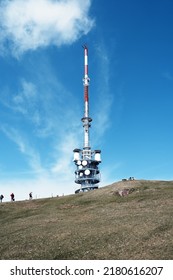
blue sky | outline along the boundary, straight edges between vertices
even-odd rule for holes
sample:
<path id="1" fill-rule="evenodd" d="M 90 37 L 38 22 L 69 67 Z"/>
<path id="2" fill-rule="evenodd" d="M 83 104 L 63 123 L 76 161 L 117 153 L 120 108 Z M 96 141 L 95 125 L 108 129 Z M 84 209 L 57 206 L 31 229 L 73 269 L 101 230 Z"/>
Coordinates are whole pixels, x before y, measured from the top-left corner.
<path id="1" fill-rule="evenodd" d="M 83 129 L 81 119 L 84 110 L 83 97 L 83 52 L 82 45 L 87 44 L 89 51 L 89 68 L 90 86 L 89 90 L 90 116 L 93 120 L 91 130 L 91 148 L 102 150 L 102 162 L 100 166 L 102 177 L 101 186 L 132 176 L 138 179 L 156 179 L 173 180 L 173 151 L 172 147 L 173 139 L 172 125 L 173 81 L 173 2 L 169 0 L 117 0 L 113 1 L 97 0 L 51 0 L 13 0 L 9 1 L 3 0 L 0 4 L 0 140 L 0 193 L 4 194 L 6 200 L 10 200 L 10 193 L 14 192 L 17 200 L 28 198 L 28 193 L 32 190 L 33 196 L 38 198 L 73 193 L 77 187 L 74 182 L 73 148 L 82 148 L 83 142 Z"/>

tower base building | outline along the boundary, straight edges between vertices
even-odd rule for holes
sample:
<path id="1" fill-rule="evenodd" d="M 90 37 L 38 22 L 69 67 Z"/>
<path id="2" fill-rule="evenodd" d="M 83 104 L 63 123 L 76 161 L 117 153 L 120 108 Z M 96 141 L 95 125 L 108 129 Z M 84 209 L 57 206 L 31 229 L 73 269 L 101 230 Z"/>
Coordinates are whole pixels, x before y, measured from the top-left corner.
<path id="1" fill-rule="evenodd" d="M 100 150 L 96 150 L 92 151 L 91 149 L 86 150 L 86 149 L 81 150 L 79 149 L 74 149 L 74 161 L 76 166 L 75 177 L 75 183 L 79 184 L 82 186 L 76 190 L 75 193 L 77 193 L 81 191 L 86 191 L 96 189 L 98 188 L 98 184 L 100 181 L 100 172 L 98 166 L 101 161 L 100 156 L 101 151 Z"/>

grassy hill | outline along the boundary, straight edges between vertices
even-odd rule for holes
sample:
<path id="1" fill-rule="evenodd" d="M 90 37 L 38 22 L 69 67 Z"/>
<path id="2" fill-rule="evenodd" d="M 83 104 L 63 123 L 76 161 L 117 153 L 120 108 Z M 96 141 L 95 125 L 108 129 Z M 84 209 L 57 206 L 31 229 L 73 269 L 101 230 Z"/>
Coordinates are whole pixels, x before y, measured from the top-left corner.
<path id="1" fill-rule="evenodd" d="M 109 186 L 85 193 L 83 193 L 56 198 L 38 199 L 39 200 L 0 203 L 0 258 L 3 259 L 173 259 L 173 181 L 154 181 L 136 180 L 115 183 Z M 130 189 L 128 196 L 122 196 L 118 195 L 117 190 L 122 190 L 125 189 Z"/>

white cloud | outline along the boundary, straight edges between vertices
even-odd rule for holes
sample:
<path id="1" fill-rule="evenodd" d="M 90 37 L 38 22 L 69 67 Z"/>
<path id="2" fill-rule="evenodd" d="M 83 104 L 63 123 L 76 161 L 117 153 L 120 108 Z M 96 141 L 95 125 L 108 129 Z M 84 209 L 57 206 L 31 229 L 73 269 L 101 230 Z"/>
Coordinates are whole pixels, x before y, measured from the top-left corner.
<path id="1" fill-rule="evenodd" d="M 71 131 L 71 132 L 64 134 L 62 138 L 63 140 L 59 142 L 56 148 L 58 156 L 59 155 L 55 162 L 54 163 L 51 169 L 51 172 L 54 174 L 61 174 L 61 176 L 63 176 L 67 178 L 69 178 L 74 171 L 74 166 L 72 162 L 72 156 L 73 156 L 72 152 L 73 150 L 79 143 L 78 136 L 77 138 L 78 134 L 77 131 Z"/>
<path id="2" fill-rule="evenodd" d="M 24 115 L 25 117 L 30 118 L 35 125 L 39 125 L 41 121 L 40 118 L 38 102 L 38 91 L 36 85 L 24 79 L 23 80 L 22 78 L 20 91 L 16 94 L 15 94 L 13 98 L 11 98 L 11 109 Z M 8 106 L 10 105 L 8 102 Z"/>
<path id="3" fill-rule="evenodd" d="M 18 88 L 17 92 L 13 91 L 10 89 L 1 90 L 1 98 L 0 103 L 4 106 L 9 109 L 11 113 L 10 116 L 14 115 L 18 118 L 19 122 L 21 121 L 26 123 L 26 126 L 31 125 L 34 135 L 32 136 L 42 137 L 44 138 L 54 136 L 62 133 L 66 130 L 70 129 L 74 129 L 73 126 L 76 127 L 79 117 L 75 111 L 74 113 L 74 106 L 77 106 L 75 98 L 58 80 L 51 71 L 52 70 L 48 69 L 45 75 L 45 79 L 39 79 L 39 75 L 36 74 L 37 83 L 34 83 L 29 80 L 23 79 L 19 80 Z M 48 78 L 51 76 L 51 79 Z M 70 121 L 73 119 L 73 122 Z"/>
<path id="4" fill-rule="evenodd" d="M 40 47 L 45 47 L 51 44 L 58 46 L 65 44 L 70 44 L 76 41 L 81 36 L 88 33 L 93 26 L 94 22 L 89 16 L 88 14 L 91 2 L 91 0 L 87 0 L 83 1 L 79 0 L 26 0 L 5 0 L 0 3 L 0 49 L 3 53 L 7 48 L 12 51 L 13 55 L 18 56 L 24 52 L 30 50 L 34 50 Z"/>
<path id="5" fill-rule="evenodd" d="M 35 174 L 40 173 L 45 173 L 45 169 L 42 168 L 40 157 L 38 152 L 34 150 L 28 142 L 28 141 L 22 133 L 16 129 L 8 125 L 2 125 L 1 128 L 5 135 L 16 144 L 20 152 L 21 153 L 26 156 L 28 162 L 32 170 Z"/>
<path id="6" fill-rule="evenodd" d="M 94 121 L 96 124 L 94 128 L 95 132 L 94 133 L 95 137 L 95 142 L 99 142 L 99 139 L 103 139 L 102 138 L 106 131 L 109 127 L 111 123 L 110 115 L 112 103 L 113 103 L 113 95 L 111 91 L 110 93 L 110 79 L 109 81 L 110 75 L 110 59 L 108 54 L 105 48 L 101 44 L 97 47 L 96 48 L 96 52 L 98 57 L 99 65 L 99 83 L 97 89 L 98 89 L 98 93 L 97 107 L 95 110 L 96 113 L 94 117 Z M 100 84 L 100 81 L 100 77 L 102 77 L 102 80 Z"/>

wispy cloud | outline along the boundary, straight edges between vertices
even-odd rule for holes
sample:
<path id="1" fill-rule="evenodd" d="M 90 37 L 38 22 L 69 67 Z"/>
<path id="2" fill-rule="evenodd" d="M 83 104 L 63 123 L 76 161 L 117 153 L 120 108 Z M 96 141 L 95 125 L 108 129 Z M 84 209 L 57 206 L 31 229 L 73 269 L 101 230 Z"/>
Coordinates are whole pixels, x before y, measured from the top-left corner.
<path id="1" fill-rule="evenodd" d="M 72 173 L 74 169 L 72 165 L 72 152 L 74 148 L 80 144 L 78 138 L 78 132 L 73 130 L 71 132 L 65 133 L 62 136 L 63 140 L 58 143 L 57 144 L 56 150 L 58 155 L 59 155 L 58 159 L 56 159 L 51 169 L 51 172 L 55 174 L 61 174 L 61 176 L 65 176 L 64 175 L 68 178 L 68 174 L 72 174 Z"/>
<path id="2" fill-rule="evenodd" d="M 91 4 L 91 0 L 87 0 L 83 1 L 79 0 L 29 0 L 25 1 L 21 0 L 5 0 L 0 2 L 0 49 L 3 54 L 7 49 L 11 50 L 13 55 L 18 56 L 24 52 L 30 50 L 34 50 L 40 47 L 45 47 L 51 45 L 60 46 L 66 44 L 71 44 L 84 34 L 87 34 L 93 26 L 94 20 L 89 17 L 89 9 Z"/>
<path id="3" fill-rule="evenodd" d="M 41 122 L 41 118 L 39 110 L 39 98 L 37 86 L 35 85 L 31 82 L 24 79 L 22 79 L 20 85 L 20 89 L 18 93 L 14 94 L 12 99 L 11 100 L 11 109 L 12 109 L 17 112 L 20 113 L 27 118 L 29 118 L 35 125 L 39 126 Z"/>
<path id="4" fill-rule="evenodd" d="M 64 194 L 69 194 L 73 193 L 75 189 L 74 176 L 74 171 L 72 159 L 72 152 L 74 148 L 79 142 L 77 133 L 74 131 L 67 133 L 65 131 L 61 134 L 61 138 L 58 134 L 53 137 L 58 137 L 53 143 L 53 145 L 49 149 L 49 156 L 50 164 L 45 166 L 44 160 L 42 159 L 38 146 L 34 147 L 32 141 L 20 130 L 15 129 L 8 125 L 1 125 L 0 129 L 7 137 L 17 145 L 19 152 L 23 155 L 25 159 L 28 164 L 28 168 L 18 173 L 8 172 L 14 179 L 7 178 L 6 181 L 0 180 L 0 188 L 2 189 L 5 196 L 5 200 L 8 200 L 8 197 L 11 191 L 15 192 L 16 198 L 18 200 L 27 198 L 29 192 L 33 191 L 34 198 L 47 197 L 59 195 Z M 4 170 L 2 169 L 0 173 L 4 176 Z M 22 180 L 23 175 L 28 177 Z"/>
<path id="5" fill-rule="evenodd" d="M 96 47 L 96 53 L 98 57 L 99 64 L 99 80 L 97 90 L 97 96 L 98 94 L 97 101 L 97 108 L 95 108 L 95 112 L 96 112 L 94 119 L 95 123 L 97 124 L 95 127 L 95 140 L 98 142 L 102 137 L 111 124 L 110 114 L 113 101 L 113 96 L 111 92 L 110 91 L 110 57 L 106 50 L 106 49 L 101 43 L 100 45 Z M 101 80 L 100 78 L 101 76 L 102 78 Z"/>
<path id="6" fill-rule="evenodd" d="M 81 116 L 74 110 L 78 105 L 74 97 L 60 82 L 54 75 L 48 65 L 46 75 L 44 72 L 45 79 L 39 79 L 40 71 L 38 74 L 37 79 L 37 84 L 23 78 L 19 81 L 17 93 L 11 89 L 5 90 L 0 101 L 1 105 L 5 107 L 5 112 L 8 107 L 10 119 L 6 118 L 1 124 L 0 129 L 8 138 L 16 144 L 20 153 L 25 159 L 28 164 L 27 173 L 33 174 L 39 184 L 41 178 L 45 178 L 47 182 L 50 181 L 50 185 L 54 184 L 54 180 L 59 186 L 60 182 L 69 183 L 69 187 L 74 180 L 72 159 L 73 155 L 73 149 L 80 144 L 79 142 L 78 127 L 80 124 L 79 120 Z M 46 145 L 45 149 L 40 148 L 40 146 L 44 147 Z"/>
<path id="7" fill-rule="evenodd" d="M 8 125 L 2 125 L 1 127 L 1 131 L 3 131 L 5 135 L 17 145 L 20 152 L 21 153 L 25 155 L 27 159 L 30 166 L 35 174 L 44 172 L 46 171 L 42 168 L 41 163 L 40 157 L 37 151 L 34 150 L 28 142 L 28 141 L 23 134 L 22 136 L 21 130 L 20 132 L 16 129 Z"/>
<path id="8" fill-rule="evenodd" d="M 76 124 L 78 115 L 74 112 L 73 108 L 77 106 L 76 102 L 75 97 L 58 79 L 49 67 L 49 64 L 46 64 L 46 73 L 44 73 L 40 70 L 35 72 L 35 81 L 26 79 L 25 78 L 19 79 L 17 89 L 7 88 L 1 89 L 1 98 L 0 103 L 4 106 L 10 110 L 11 114 L 15 115 L 19 121 L 25 122 L 32 125 L 33 131 L 35 136 L 42 137 L 47 137 L 52 136 L 56 134 L 60 134 L 71 126 L 72 129 Z M 72 118 L 74 122 L 69 122 Z"/>

